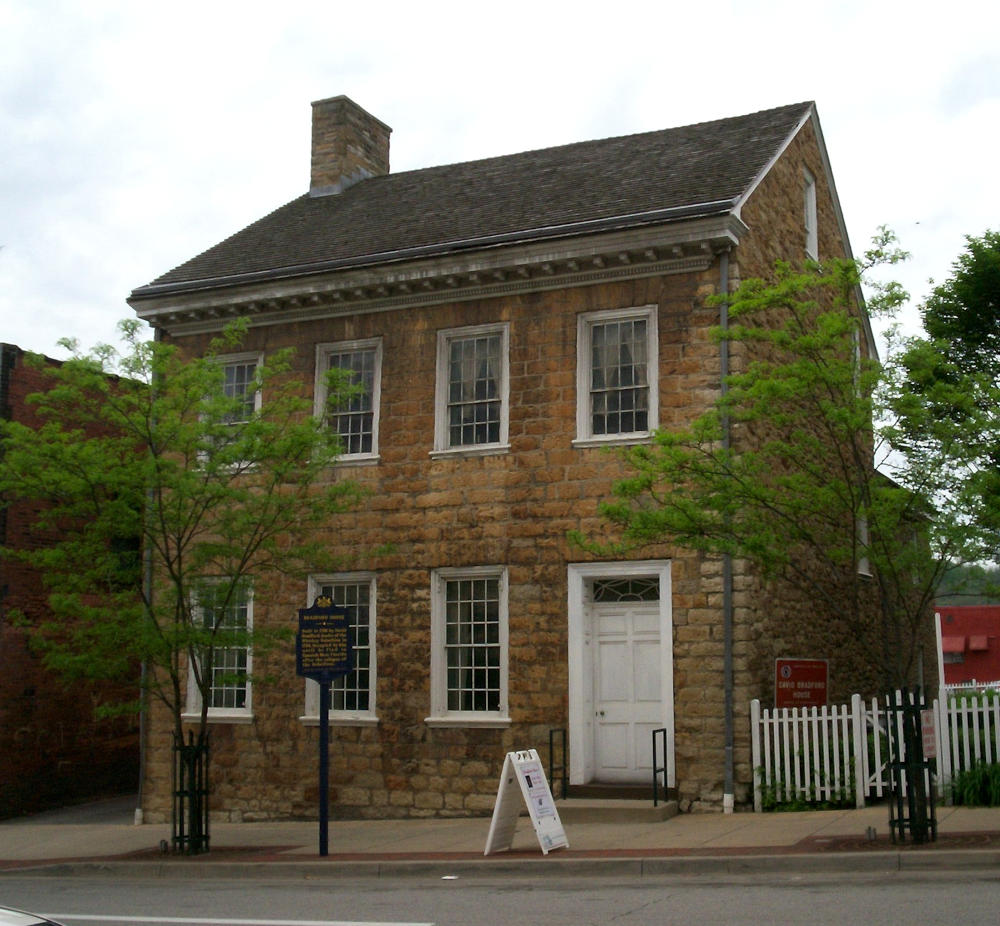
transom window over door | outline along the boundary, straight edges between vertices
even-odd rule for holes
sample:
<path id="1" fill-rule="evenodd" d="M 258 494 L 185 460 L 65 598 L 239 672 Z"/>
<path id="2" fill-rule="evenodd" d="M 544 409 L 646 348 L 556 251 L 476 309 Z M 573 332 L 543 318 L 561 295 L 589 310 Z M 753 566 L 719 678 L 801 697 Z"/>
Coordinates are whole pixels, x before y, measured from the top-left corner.
<path id="1" fill-rule="evenodd" d="M 657 376 L 657 340 L 655 306 L 638 309 L 594 313 L 580 317 L 578 328 L 578 443 L 591 441 L 597 443 L 646 438 L 658 423 Z"/>
<path id="2" fill-rule="evenodd" d="M 378 434 L 382 348 L 380 339 L 320 345 L 317 350 L 316 415 L 325 416 L 331 428 L 341 437 L 342 456 L 354 458 L 375 458 L 378 453 Z M 327 388 L 326 375 L 332 370 L 340 370 L 349 393 L 342 402 L 327 407 Z"/>
<path id="3" fill-rule="evenodd" d="M 438 346 L 437 397 L 435 444 L 435 452 L 495 452 L 507 449 L 508 421 L 508 327 L 504 325 L 462 329 L 440 332 Z"/>

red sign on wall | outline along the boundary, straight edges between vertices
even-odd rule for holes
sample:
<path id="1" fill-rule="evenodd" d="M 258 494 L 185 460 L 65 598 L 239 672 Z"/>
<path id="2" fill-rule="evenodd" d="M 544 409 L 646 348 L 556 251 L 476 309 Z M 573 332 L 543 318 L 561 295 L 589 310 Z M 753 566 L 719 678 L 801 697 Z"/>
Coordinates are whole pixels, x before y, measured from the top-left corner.
<path id="1" fill-rule="evenodd" d="M 814 707 L 822 707 L 827 705 L 828 673 L 828 661 L 819 659 L 780 659 L 775 660 L 775 708 Z"/>

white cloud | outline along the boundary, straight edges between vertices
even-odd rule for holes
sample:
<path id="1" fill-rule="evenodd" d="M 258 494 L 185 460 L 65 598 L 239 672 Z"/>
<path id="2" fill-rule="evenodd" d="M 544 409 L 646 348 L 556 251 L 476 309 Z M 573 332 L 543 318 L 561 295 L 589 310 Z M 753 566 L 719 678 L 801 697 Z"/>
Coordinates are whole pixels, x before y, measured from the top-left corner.
<path id="1" fill-rule="evenodd" d="M 393 127 L 392 170 L 402 170 L 700 121 L 808 99 L 816 99 L 853 244 L 859 251 L 879 223 L 895 227 L 914 256 L 906 282 L 921 296 L 927 276 L 944 277 L 967 235 L 997 224 L 991 178 L 1000 125 L 1000 73 L 994 48 L 1000 17 L 994 5 L 956 0 L 930 14 L 900 0 L 871 4 L 853 0 L 824 7 L 776 0 L 754 4 L 723 0 L 711 6 L 624 0 L 597 13 L 578 3 L 509 2 L 502 5 L 384 2 L 378 6 L 297 0 L 285 4 L 181 0 L 170 7 L 104 0 L 0 0 L 0 340 L 51 353 L 59 336 L 76 335 L 85 344 L 112 339 L 128 293 L 305 190 L 308 183 L 310 101 L 344 93 Z"/>

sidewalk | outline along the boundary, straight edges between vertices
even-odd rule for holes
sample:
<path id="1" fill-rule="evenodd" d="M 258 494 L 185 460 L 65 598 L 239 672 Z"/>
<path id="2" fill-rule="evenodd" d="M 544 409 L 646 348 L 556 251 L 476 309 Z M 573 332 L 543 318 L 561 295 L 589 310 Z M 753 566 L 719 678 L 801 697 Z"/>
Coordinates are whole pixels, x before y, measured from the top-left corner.
<path id="1" fill-rule="evenodd" d="M 272 822 L 212 825 L 210 854 L 193 858 L 160 853 L 160 842 L 171 840 L 169 824 L 133 825 L 131 803 L 120 801 L 0 822 L 0 872 L 80 872 L 157 876 L 199 876 L 319 877 L 350 874 L 386 875 L 433 870 L 454 875 L 553 872 L 594 873 L 717 872 L 850 870 L 887 871 L 957 867 L 1000 868 L 1000 808 L 938 807 L 938 841 L 922 845 L 890 843 L 887 805 L 855 810 L 759 814 L 686 813 L 661 822 L 625 823 L 564 823 L 569 846 L 543 855 L 527 816 L 520 817 L 511 850 L 483 858 L 490 818 L 329 822 L 329 856 L 319 857 L 317 822 Z"/>

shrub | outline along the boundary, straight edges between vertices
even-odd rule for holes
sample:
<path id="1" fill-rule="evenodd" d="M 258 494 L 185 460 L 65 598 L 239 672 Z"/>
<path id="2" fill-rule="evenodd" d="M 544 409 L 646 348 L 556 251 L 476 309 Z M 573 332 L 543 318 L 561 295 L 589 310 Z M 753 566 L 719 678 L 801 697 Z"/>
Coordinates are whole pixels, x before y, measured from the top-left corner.
<path id="1" fill-rule="evenodd" d="M 951 784 L 954 805 L 977 806 L 1000 806 L 1000 763 L 982 763 L 956 773 Z"/>

